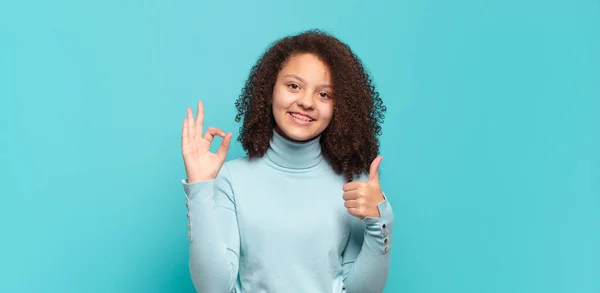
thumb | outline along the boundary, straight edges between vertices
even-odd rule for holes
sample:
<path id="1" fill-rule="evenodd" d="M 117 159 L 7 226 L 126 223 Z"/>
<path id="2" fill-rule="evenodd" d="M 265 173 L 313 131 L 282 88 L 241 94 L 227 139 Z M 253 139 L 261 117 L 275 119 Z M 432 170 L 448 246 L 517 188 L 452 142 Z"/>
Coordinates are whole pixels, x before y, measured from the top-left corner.
<path id="1" fill-rule="evenodd" d="M 379 156 L 375 158 L 375 159 L 371 164 L 370 168 L 369 181 L 378 180 L 379 180 L 379 167 L 383 157 L 381 156 Z"/>
<path id="2" fill-rule="evenodd" d="M 224 138 L 222 141 L 220 146 L 217 152 L 217 154 L 220 158 L 224 160 L 225 159 L 228 152 L 228 150 L 230 146 L 230 142 L 232 137 L 232 133 L 230 131 Z"/>

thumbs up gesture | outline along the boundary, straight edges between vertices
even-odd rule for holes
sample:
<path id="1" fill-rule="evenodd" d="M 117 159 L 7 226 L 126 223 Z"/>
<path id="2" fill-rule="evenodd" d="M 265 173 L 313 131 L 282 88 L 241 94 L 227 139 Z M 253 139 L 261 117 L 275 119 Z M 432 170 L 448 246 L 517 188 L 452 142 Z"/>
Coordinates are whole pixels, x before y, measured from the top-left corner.
<path id="1" fill-rule="evenodd" d="M 382 157 L 378 156 L 372 163 L 370 167 L 370 172 L 368 181 L 364 182 L 350 182 L 343 185 L 343 198 L 345 202 L 344 204 L 350 214 L 362 220 L 366 217 L 372 217 L 379 218 L 380 216 L 379 210 L 377 205 L 384 200 L 384 196 L 380 186 L 378 171 L 379 173 L 379 167 Z"/>

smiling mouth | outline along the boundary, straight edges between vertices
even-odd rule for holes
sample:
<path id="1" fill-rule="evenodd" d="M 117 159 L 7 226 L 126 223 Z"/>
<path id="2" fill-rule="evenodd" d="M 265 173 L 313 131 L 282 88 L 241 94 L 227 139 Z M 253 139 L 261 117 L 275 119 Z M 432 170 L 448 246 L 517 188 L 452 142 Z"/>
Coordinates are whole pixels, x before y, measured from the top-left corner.
<path id="1" fill-rule="evenodd" d="M 316 120 L 306 116 L 301 114 L 290 112 L 289 115 L 296 119 L 301 120 L 307 122 L 312 122 Z"/>

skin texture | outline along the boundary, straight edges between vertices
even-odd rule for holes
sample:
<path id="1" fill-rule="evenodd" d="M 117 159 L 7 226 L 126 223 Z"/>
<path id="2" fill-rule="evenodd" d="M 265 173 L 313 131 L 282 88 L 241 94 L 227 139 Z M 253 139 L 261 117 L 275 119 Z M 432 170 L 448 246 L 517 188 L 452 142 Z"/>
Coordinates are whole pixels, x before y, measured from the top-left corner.
<path id="1" fill-rule="evenodd" d="M 221 129 L 213 127 L 209 127 L 203 135 L 202 133 L 204 118 L 204 104 L 199 99 L 198 104 L 198 110 L 196 118 L 194 120 L 192 109 L 188 107 L 186 110 L 186 116 L 183 121 L 181 142 L 182 152 L 187 178 L 187 182 L 191 184 L 201 181 L 215 179 L 225 161 L 230 144 L 232 133 L 225 134 Z M 221 136 L 223 139 L 217 153 L 210 153 L 210 146 L 215 136 Z"/>
<path id="2" fill-rule="evenodd" d="M 331 80 L 328 66 L 313 54 L 299 54 L 291 57 L 279 73 L 273 91 L 273 100 L 272 109 L 277 131 L 285 137 L 295 141 L 305 141 L 313 139 L 324 131 L 331 122 L 333 114 L 333 105 Z M 294 118 L 300 116 L 311 121 Z"/>
<path id="3" fill-rule="evenodd" d="M 329 162 L 334 171 L 345 175 L 348 182 L 353 180 L 359 174 L 371 172 L 371 164 L 379 153 L 379 143 L 377 136 L 381 134 L 381 127 L 386 109 L 368 74 L 359 59 L 348 46 L 329 34 L 316 30 L 311 30 L 300 34 L 283 38 L 273 43 L 257 61 L 250 71 L 249 76 L 236 103 L 237 111 L 236 122 L 243 121 L 238 139 L 249 157 L 262 157 L 268 149 L 273 130 L 284 120 L 280 115 L 284 109 L 301 110 L 306 104 L 283 107 L 276 105 L 279 76 L 281 71 L 297 56 L 310 53 L 326 65 L 329 76 L 312 77 L 307 90 L 305 86 L 302 94 L 313 95 L 314 102 L 318 100 L 315 96 L 318 91 L 316 82 L 327 82 L 332 86 L 330 99 L 333 105 L 333 115 L 329 124 L 322 132 L 320 142 L 324 158 Z M 281 131 L 292 139 L 299 140 L 309 139 L 319 127 L 316 127 L 303 133 L 286 130 L 285 123 L 281 123 Z M 321 109 L 315 108 L 321 116 Z"/>
<path id="4" fill-rule="evenodd" d="M 369 177 L 367 181 L 351 182 L 345 184 L 342 188 L 344 192 L 342 196 L 344 200 L 344 205 L 347 209 L 348 213 L 362 220 L 367 216 L 377 218 L 381 216 L 377 205 L 384 200 L 383 193 L 381 189 L 378 172 L 380 163 L 383 157 L 379 156 L 371 163 Z"/>

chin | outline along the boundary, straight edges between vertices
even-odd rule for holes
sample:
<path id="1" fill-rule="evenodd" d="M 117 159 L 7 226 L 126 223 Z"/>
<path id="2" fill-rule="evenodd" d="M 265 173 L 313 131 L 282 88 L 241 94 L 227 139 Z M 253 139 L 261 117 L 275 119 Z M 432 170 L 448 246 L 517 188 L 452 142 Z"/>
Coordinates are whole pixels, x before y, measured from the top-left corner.
<path id="1" fill-rule="evenodd" d="M 320 135 L 322 131 L 327 127 L 324 125 L 324 121 L 318 118 L 314 119 L 311 121 L 305 121 L 296 119 L 292 116 L 287 111 L 284 115 L 275 116 L 276 128 L 281 135 L 290 140 L 298 142 L 310 141 Z"/>
<path id="2" fill-rule="evenodd" d="M 296 141 L 302 142 L 303 141 L 308 141 L 313 139 L 319 135 L 319 133 L 312 131 L 308 131 L 304 129 L 290 129 L 291 127 L 285 127 L 279 132 L 289 139 Z"/>

